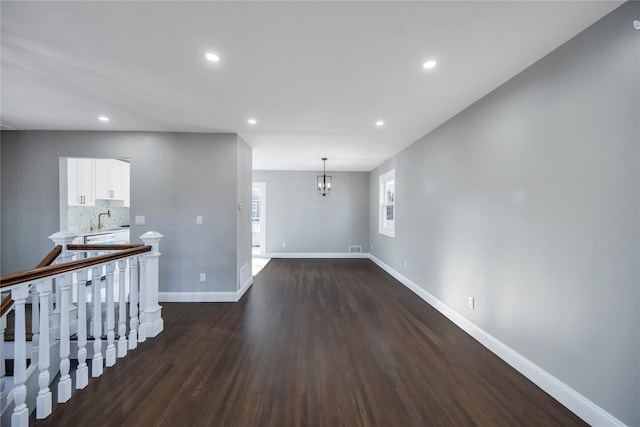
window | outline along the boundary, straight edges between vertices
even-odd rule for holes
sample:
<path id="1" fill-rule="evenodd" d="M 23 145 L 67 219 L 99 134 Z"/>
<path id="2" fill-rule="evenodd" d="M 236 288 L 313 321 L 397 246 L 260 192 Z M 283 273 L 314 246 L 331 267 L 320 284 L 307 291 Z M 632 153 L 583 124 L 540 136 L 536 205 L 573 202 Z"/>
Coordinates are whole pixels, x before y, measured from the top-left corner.
<path id="1" fill-rule="evenodd" d="M 395 237 L 395 219 L 396 215 L 395 206 L 395 169 L 393 169 L 388 172 L 380 176 L 379 185 L 380 196 L 379 225 L 379 233 L 391 237 Z"/>

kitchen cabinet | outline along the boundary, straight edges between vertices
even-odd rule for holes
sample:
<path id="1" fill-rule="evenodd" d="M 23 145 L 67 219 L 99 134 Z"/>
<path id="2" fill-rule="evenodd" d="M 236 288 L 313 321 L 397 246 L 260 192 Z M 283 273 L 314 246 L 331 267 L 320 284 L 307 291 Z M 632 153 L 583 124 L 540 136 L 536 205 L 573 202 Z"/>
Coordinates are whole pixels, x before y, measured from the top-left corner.
<path id="1" fill-rule="evenodd" d="M 125 200 L 125 182 L 129 180 L 129 164 L 120 160 L 112 159 L 96 159 L 95 170 L 95 199 L 120 200 Z M 125 172 L 127 176 L 125 178 Z"/>
<path id="2" fill-rule="evenodd" d="M 95 164 L 95 159 L 68 158 L 67 161 L 67 186 L 68 206 L 95 206 L 95 192 L 94 188 Z"/>
<path id="3" fill-rule="evenodd" d="M 130 163 L 123 162 L 123 180 L 124 200 L 124 207 L 130 207 Z"/>

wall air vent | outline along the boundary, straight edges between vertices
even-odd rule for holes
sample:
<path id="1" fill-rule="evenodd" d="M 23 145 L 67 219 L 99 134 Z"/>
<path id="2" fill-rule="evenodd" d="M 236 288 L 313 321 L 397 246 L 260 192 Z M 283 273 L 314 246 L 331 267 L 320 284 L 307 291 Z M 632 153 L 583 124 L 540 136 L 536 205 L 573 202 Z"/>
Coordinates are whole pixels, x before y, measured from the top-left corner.
<path id="1" fill-rule="evenodd" d="M 362 246 L 358 245 L 351 245 L 348 247 L 350 255 L 351 254 L 357 254 L 362 253 Z"/>

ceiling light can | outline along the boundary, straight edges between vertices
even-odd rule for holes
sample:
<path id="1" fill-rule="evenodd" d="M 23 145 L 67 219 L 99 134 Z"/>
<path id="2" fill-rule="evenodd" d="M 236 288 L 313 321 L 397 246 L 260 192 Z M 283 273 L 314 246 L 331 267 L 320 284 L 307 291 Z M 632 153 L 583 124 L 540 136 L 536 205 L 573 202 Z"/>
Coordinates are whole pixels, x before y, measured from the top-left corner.
<path id="1" fill-rule="evenodd" d="M 206 59 L 211 62 L 219 62 L 220 60 L 219 56 L 214 53 L 207 53 L 205 56 Z"/>
<path id="2" fill-rule="evenodd" d="M 437 65 L 437 61 L 433 60 L 428 60 L 423 64 L 423 68 L 426 69 L 432 69 Z"/>

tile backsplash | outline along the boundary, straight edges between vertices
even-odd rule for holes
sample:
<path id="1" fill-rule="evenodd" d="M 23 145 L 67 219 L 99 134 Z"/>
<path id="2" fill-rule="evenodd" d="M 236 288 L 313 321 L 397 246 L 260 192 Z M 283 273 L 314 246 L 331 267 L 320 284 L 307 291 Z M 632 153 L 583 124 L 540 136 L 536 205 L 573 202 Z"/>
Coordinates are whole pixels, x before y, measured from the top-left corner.
<path id="1" fill-rule="evenodd" d="M 111 211 L 111 216 L 102 215 L 103 228 L 111 228 L 123 225 L 129 225 L 130 211 L 130 207 L 115 207 L 110 205 L 111 202 L 107 200 L 95 200 L 95 206 L 69 206 L 67 211 L 68 225 L 68 230 L 77 234 L 89 232 L 93 226 L 93 230 L 97 230 L 98 218 L 98 214 L 104 212 Z"/>

